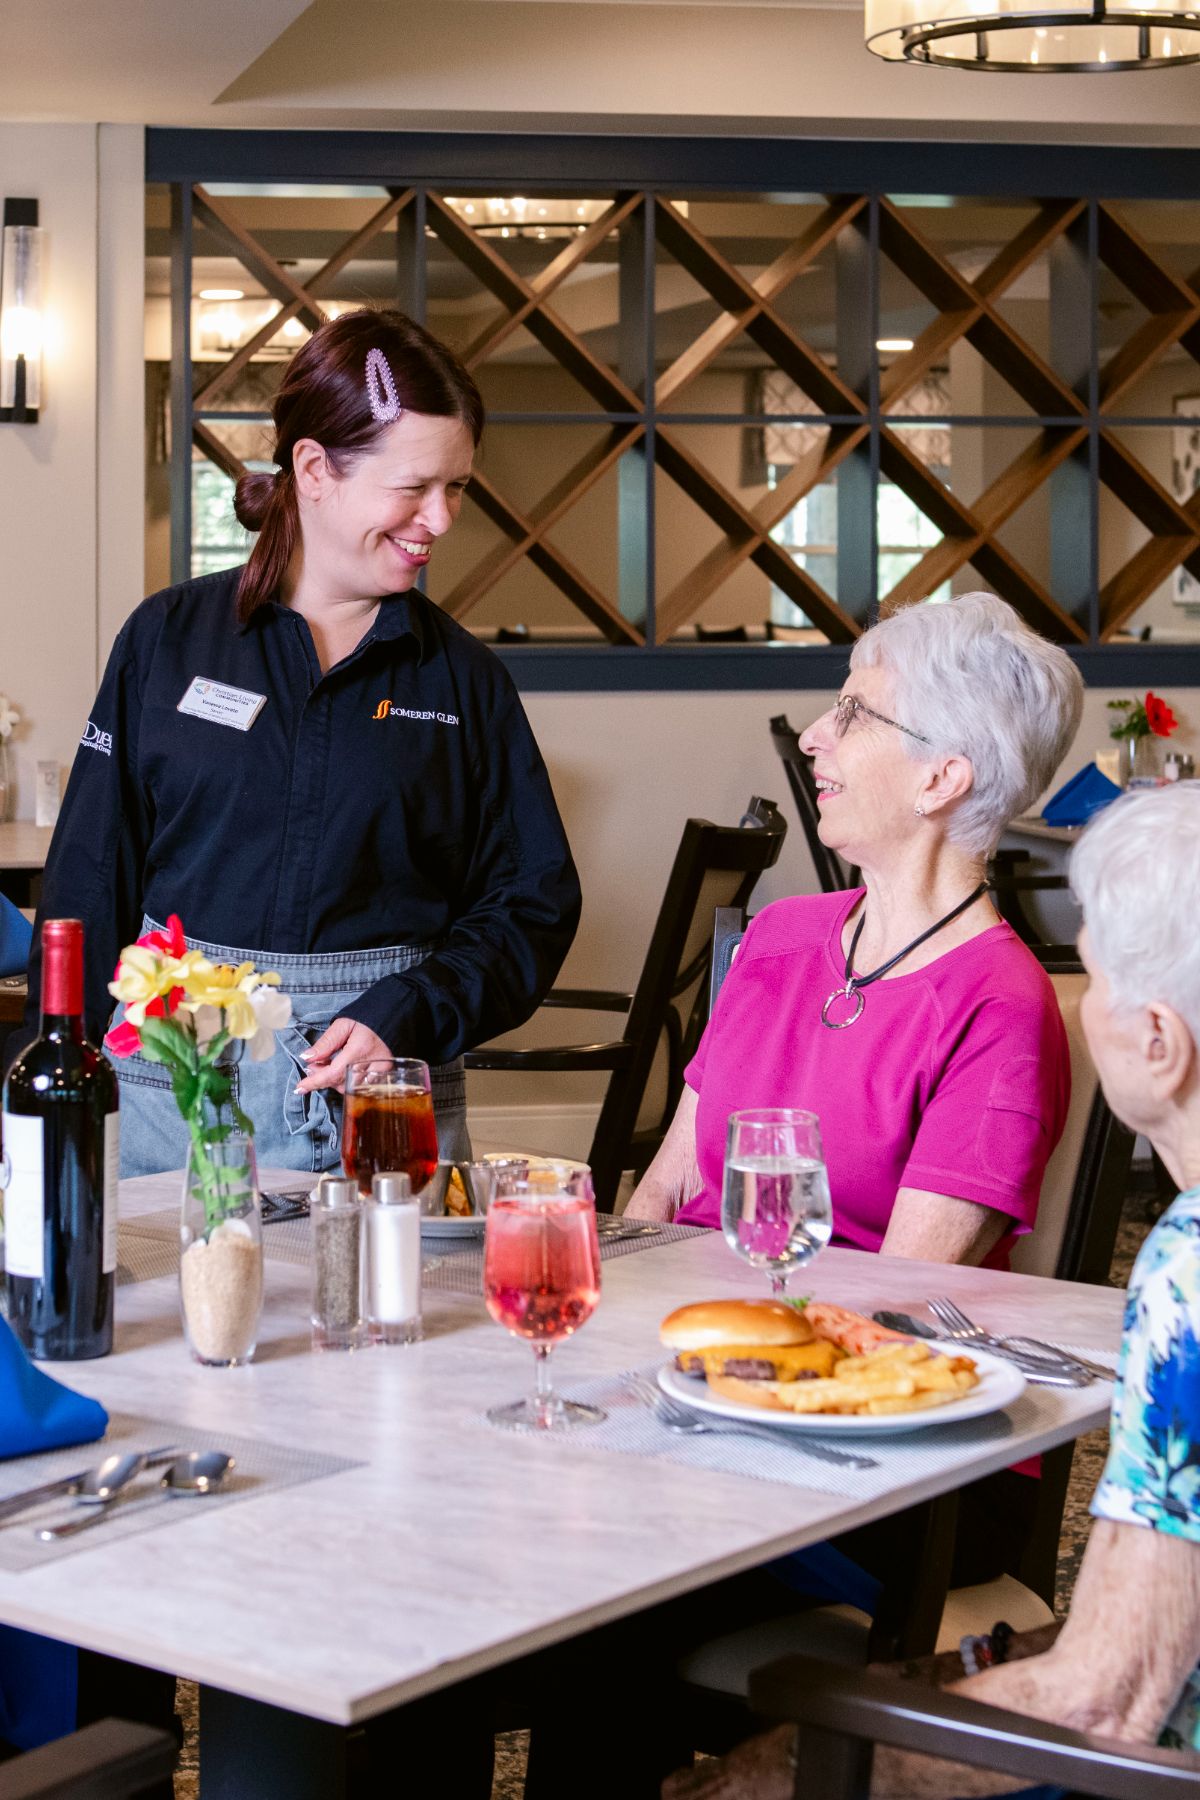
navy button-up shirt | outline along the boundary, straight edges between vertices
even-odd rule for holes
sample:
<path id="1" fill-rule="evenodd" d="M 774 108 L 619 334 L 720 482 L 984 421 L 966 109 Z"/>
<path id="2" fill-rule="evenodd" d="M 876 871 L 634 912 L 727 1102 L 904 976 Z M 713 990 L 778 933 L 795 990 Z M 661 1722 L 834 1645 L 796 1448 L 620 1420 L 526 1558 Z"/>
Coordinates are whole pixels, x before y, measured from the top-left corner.
<path id="1" fill-rule="evenodd" d="M 46 867 L 39 916 L 77 916 L 84 921 L 88 1033 L 98 1037 L 114 1004 L 106 990 L 121 949 L 138 935 L 144 913 L 160 921 L 178 912 L 190 937 L 263 952 L 314 954 L 407 944 L 434 947 L 421 965 L 370 986 L 344 1014 L 373 1028 L 396 1052 L 439 1063 L 529 1017 L 549 988 L 575 935 L 581 907 L 578 880 L 545 768 L 513 684 L 497 657 L 420 594 L 387 597 L 357 649 L 323 674 L 306 620 L 281 604 L 268 604 L 239 626 L 235 608 L 239 569 L 164 590 L 139 606 L 120 633 L 77 753 Z M 177 709 L 197 676 L 266 697 L 246 731 Z M 40 952 L 35 940 L 28 1023 L 36 1021 Z"/>

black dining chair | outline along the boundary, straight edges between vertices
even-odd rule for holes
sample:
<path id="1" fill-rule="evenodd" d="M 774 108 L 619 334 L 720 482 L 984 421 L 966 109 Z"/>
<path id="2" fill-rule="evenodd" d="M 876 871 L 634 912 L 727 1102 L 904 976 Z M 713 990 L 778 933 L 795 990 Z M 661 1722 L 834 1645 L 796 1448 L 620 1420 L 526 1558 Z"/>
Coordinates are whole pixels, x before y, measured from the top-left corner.
<path id="1" fill-rule="evenodd" d="M 683 1072 L 706 1021 L 713 910 L 720 904 L 744 909 L 760 876 L 776 863 L 787 831 L 786 821 L 774 802 L 754 797 L 738 827 L 724 827 L 690 818 L 684 828 L 636 988 L 631 994 L 592 989 L 554 989 L 542 1005 L 563 1009 L 623 1013 L 621 1035 L 608 1041 L 541 1047 L 482 1046 L 465 1055 L 467 1069 L 537 1072 L 610 1072 L 589 1155 L 599 1207 L 612 1211 L 623 1171 L 643 1172 L 660 1144 L 682 1090 Z"/>
<path id="2" fill-rule="evenodd" d="M 819 833 L 819 811 L 811 759 L 800 748 L 798 734 L 784 714 L 770 720 L 771 742 L 782 763 L 822 892 L 836 892 L 859 885 L 860 871 L 855 865 L 848 865 L 822 842 Z"/>
<path id="3" fill-rule="evenodd" d="M 1044 1785 L 1108 1800 L 1196 1800 L 1200 1790 L 1200 1759 L 1193 1753 L 1125 1743 L 1080 1732 L 998 1708 L 888 1672 L 838 1666 L 804 1656 L 790 1656 L 756 1670 L 750 1680 L 750 1704 L 761 1721 L 793 1721 L 799 1729 L 795 1748 L 795 1800 L 869 1800 L 874 1745 L 880 1744 L 980 1768 L 1039 1787 Z"/>
<path id="4" fill-rule="evenodd" d="M 109 1718 L 34 1750 L 26 1752 L 0 1765 L 0 1800 L 133 1800 L 159 1783 L 170 1781 L 179 1749 L 173 1735 L 141 1724 Z"/>

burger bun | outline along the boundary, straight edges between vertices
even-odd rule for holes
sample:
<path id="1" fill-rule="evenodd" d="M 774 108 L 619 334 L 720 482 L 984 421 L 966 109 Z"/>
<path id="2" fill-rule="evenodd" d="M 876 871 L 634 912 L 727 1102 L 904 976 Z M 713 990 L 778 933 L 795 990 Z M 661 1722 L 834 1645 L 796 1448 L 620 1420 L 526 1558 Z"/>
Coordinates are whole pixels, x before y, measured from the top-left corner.
<path id="1" fill-rule="evenodd" d="M 777 1300 L 717 1300 L 688 1305 L 677 1309 L 663 1320 L 660 1329 L 661 1342 L 674 1351 L 703 1350 L 725 1345 L 779 1347 L 804 1345 L 812 1342 L 816 1335 L 803 1310 Z"/>

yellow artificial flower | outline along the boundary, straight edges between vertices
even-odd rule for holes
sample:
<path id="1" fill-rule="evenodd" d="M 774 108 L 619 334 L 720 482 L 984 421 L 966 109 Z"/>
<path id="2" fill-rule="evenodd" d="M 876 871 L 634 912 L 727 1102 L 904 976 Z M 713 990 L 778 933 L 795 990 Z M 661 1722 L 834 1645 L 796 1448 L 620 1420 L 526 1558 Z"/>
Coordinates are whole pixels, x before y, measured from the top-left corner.
<path id="1" fill-rule="evenodd" d="M 189 953 L 180 966 L 178 985 L 183 987 L 185 996 L 179 1005 L 194 1014 L 201 1006 L 217 1007 L 223 1013 L 223 1027 L 234 1037 L 245 1040 L 253 1039 L 258 1029 L 258 1018 L 250 998 L 252 990 L 262 985 L 279 985 L 280 978 L 277 973 L 259 974 L 252 962 L 244 962 L 236 966 L 213 964 L 195 953 Z"/>
<path id="2" fill-rule="evenodd" d="M 109 985 L 109 992 L 126 1006 L 126 1017 L 132 1026 L 139 1027 L 144 1023 L 147 1006 L 154 1000 L 168 995 L 178 984 L 182 962 L 150 947 L 134 944 L 123 950 L 115 979 Z"/>

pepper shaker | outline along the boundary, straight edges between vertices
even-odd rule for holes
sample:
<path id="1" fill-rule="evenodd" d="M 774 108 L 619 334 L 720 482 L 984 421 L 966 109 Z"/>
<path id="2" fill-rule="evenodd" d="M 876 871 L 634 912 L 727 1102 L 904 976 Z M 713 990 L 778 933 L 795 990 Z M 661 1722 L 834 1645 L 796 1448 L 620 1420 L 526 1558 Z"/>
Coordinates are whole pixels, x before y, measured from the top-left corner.
<path id="1" fill-rule="evenodd" d="M 362 1212 L 356 1182 L 339 1177 L 323 1176 L 310 1205 L 314 1267 L 312 1314 L 312 1346 L 314 1350 L 354 1350 L 365 1342 L 365 1332 L 362 1311 Z"/>
<path id="2" fill-rule="evenodd" d="M 388 1345 L 409 1344 L 422 1340 L 420 1207 L 406 1173 L 375 1173 L 367 1209 L 367 1315 L 372 1343 Z"/>

